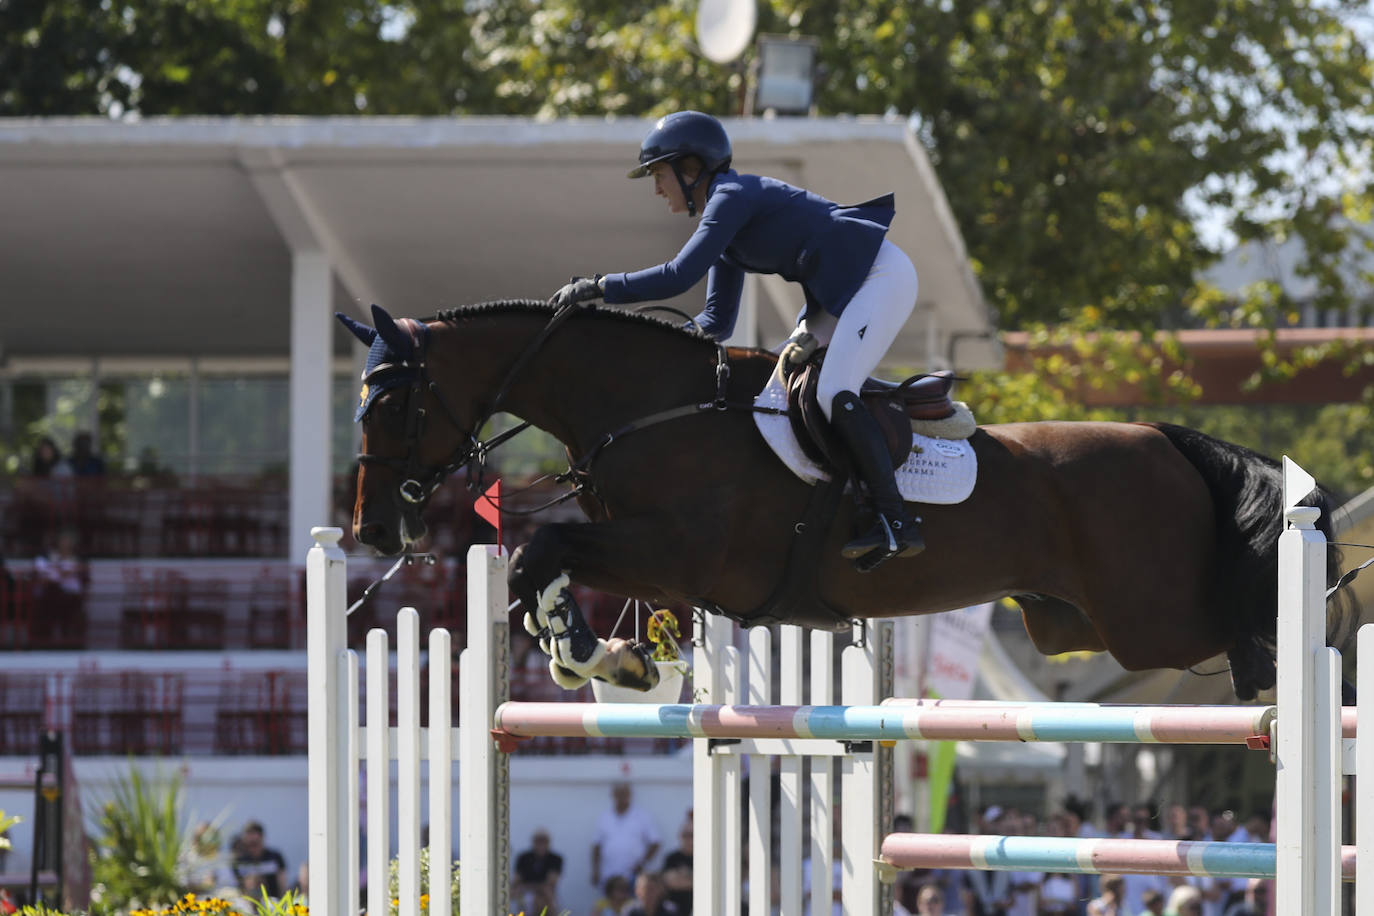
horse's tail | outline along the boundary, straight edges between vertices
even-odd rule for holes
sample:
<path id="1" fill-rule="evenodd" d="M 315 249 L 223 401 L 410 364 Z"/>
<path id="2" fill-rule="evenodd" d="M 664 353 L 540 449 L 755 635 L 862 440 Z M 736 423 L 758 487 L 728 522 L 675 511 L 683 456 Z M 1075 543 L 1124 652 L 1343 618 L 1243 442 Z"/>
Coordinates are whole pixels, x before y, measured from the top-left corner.
<path id="1" fill-rule="evenodd" d="M 1211 602 L 1233 639 L 1228 653 L 1234 689 L 1239 700 L 1252 700 L 1257 692 L 1275 686 L 1275 667 L 1277 607 L 1278 538 L 1285 524 L 1280 514 L 1282 503 L 1282 475 L 1280 463 L 1242 446 L 1229 443 L 1185 427 L 1164 423 L 1152 423 L 1197 470 L 1211 491 L 1216 521 L 1217 574 L 1212 584 Z M 1316 527 L 1331 539 L 1332 496 L 1320 487 L 1302 502 L 1322 510 Z M 1327 555 L 1327 585 L 1333 584 L 1340 575 L 1341 553 L 1332 546 Z M 1332 623 L 1344 623 L 1350 608 L 1343 602 L 1332 616 Z"/>

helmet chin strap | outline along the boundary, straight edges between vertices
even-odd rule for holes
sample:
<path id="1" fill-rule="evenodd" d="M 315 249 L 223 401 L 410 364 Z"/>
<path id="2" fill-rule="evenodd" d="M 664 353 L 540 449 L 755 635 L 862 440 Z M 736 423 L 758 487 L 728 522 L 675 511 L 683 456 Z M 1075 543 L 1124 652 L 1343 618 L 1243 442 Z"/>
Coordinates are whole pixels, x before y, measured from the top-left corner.
<path id="1" fill-rule="evenodd" d="M 691 183 L 686 182 L 678 166 L 678 160 L 672 160 L 669 164 L 683 194 L 690 218 L 697 215 L 694 197 L 695 188 L 710 174 L 703 170 Z"/>

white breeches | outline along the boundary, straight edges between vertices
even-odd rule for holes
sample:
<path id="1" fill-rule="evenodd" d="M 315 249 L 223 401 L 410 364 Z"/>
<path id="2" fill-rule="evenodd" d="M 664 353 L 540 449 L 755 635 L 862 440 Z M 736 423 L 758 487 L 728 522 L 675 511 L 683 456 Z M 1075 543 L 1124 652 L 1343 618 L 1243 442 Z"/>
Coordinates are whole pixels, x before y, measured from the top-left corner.
<path id="1" fill-rule="evenodd" d="M 910 259 L 892 242 L 884 240 L 865 280 L 838 318 L 824 311 L 798 324 L 797 332 L 810 331 L 828 349 L 817 385 L 817 398 L 826 417 L 830 419 L 832 400 L 841 391 L 857 392 L 882 359 L 913 310 L 918 292 L 918 278 Z"/>

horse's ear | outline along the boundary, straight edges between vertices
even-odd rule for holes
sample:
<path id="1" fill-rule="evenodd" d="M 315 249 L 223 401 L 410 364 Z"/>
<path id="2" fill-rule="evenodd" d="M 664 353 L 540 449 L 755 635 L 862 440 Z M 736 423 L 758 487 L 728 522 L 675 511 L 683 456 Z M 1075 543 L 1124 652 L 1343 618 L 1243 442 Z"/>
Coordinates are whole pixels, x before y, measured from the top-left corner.
<path id="1" fill-rule="evenodd" d="M 371 310 L 377 333 L 396 357 L 403 361 L 410 359 L 414 351 L 414 344 L 410 334 L 397 325 L 394 319 L 379 305 L 373 303 Z"/>
<path id="2" fill-rule="evenodd" d="M 361 323 L 340 312 L 336 312 L 335 317 L 357 338 L 365 345 L 370 347 L 377 335 L 376 330 Z"/>

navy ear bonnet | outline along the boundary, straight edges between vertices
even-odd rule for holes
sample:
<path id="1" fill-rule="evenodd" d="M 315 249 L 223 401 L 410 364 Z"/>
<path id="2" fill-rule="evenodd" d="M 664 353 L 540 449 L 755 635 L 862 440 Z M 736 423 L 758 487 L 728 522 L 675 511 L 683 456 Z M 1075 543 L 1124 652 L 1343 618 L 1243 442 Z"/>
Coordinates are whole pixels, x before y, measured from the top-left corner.
<path id="1" fill-rule="evenodd" d="M 423 353 L 428 328 L 422 323 L 411 319 L 394 319 L 382 308 L 374 304 L 371 308 L 376 329 L 369 327 L 337 311 L 336 318 L 356 337 L 370 347 L 362 377 L 363 384 L 354 418 L 355 423 L 361 421 L 377 397 L 385 391 L 408 384 L 414 379 L 418 370 L 417 356 Z"/>

